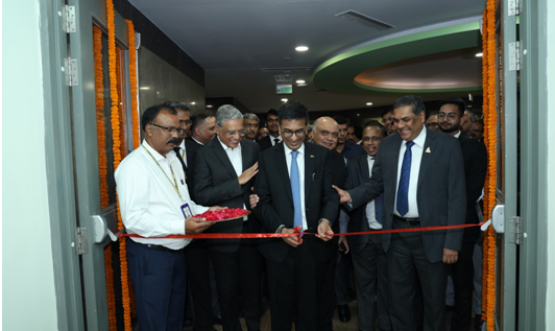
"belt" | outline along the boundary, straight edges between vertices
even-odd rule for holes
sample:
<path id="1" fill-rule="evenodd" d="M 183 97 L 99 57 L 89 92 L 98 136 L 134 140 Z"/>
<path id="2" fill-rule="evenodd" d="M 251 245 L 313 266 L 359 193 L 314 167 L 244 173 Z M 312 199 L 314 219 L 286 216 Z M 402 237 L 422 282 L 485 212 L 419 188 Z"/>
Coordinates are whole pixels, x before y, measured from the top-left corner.
<path id="1" fill-rule="evenodd" d="M 420 225 L 420 219 L 418 218 L 406 218 L 395 215 L 393 215 L 394 218 L 401 221 L 405 222 L 410 225 Z"/>

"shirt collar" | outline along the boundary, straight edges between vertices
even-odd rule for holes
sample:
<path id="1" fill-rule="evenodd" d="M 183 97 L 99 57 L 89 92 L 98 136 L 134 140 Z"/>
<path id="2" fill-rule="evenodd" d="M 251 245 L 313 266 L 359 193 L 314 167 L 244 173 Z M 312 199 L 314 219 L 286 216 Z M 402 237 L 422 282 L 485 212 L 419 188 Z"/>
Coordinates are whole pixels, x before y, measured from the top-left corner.
<path id="1" fill-rule="evenodd" d="M 179 147 L 180 148 L 183 150 L 185 150 L 185 140 L 184 138 Z"/>
<path id="2" fill-rule="evenodd" d="M 276 137 L 275 137 L 270 134 L 268 134 L 268 135 L 273 142 L 275 139 L 279 139 L 281 142 L 282 138 L 281 140 L 281 135 L 280 135 Z"/>
<path id="3" fill-rule="evenodd" d="M 224 151 L 228 151 L 228 150 L 232 152 L 237 150 L 240 151 L 241 151 L 241 144 L 239 143 L 238 147 L 234 149 L 232 148 L 231 148 L 223 143 L 221 141 L 218 135 L 217 138 L 218 140 L 222 146 L 222 149 L 223 147 Z"/>
<path id="4" fill-rule="evenodd" d="M 427 132 L 426 126 L 424 125 L 419 135 L 413 140 L 414 144 L 423 148 L 426 140 Z M 408 141 L 404 141 L 405 146 L 407 142 Z"/>
<path id="5" fill-rule="evenodd" d="M 155 159 L 155 160 L 159 162 L 162 161 L 166 161 L 170 162 L 175 156 L 175 152 L 173 151 L 172 151 L 166 154 L 167 158 L 163 156 L 155 150 L 147 143 L 146 138 L 143 142 L 143 146 L 150 152 Z"/>
<path id="6" fill-rule="evenodd" d="M 375 157 L 373 156 L 367 155 L 367 159 L 370 160 L 374 160 Z"/>
<path id="7" fill-rule="evenodd" d="M 283 147 L 284 145 L 285 154 L 286 156 L 292 153 L 292 151 L 284 142 Z M 297 150 L 301 155 L 304 154 L 305 145 L 304 141 L 303 143 L 299 149 Z"/>
<path id="8" fill-rule="evenodd" d="M 458 139 L 461 135 L 461 131 L 460 130 L 457 132 L 458 133 L 453 136 Z"/>
<path id="9" fill-rule="evenodd" d="M 197 140 L 193 137 L 191 137 L 194 141 L 201 145 L 205 145 L 203 143 Z"/>

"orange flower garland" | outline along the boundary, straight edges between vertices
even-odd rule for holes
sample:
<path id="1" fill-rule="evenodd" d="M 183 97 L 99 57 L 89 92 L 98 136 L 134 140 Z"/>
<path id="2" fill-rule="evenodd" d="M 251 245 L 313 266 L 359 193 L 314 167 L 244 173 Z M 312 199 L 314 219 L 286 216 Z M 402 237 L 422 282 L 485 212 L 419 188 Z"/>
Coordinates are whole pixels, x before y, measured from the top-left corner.
<path id="1" fill-rule="evenodd" d="M 104 120 L 104 95 L 102 53 L 102 31 L 97 27 L 93 25 L 93 41 L 94 57 L 95 79 L 95 93 L 96 105 L 97 127 L 97 142 L 99 166 L 100 194 L 100 207 L 103 209 L 109 205 L 109 200 L 107 180 L 107 159 L 106 152 Z M 108 244 L 104 250 L 105 275 L 106 279 L 107 298 L 107 302 L 109 325 L 110 330 L 117 330 L 116 301 L 114 286 L 114 276 L 112 264 L 112 253 L 111 244 Z"/>
<path id="2" fill-rule="evenodd" d="M 118 103 L 117 76 L 116 69 L 116 53 L 115 34 L 114 9 L 112 0 L 106 0 L 107 17 L 108 37 L 109 74 L 110 80 L 111 117 L 112 129 L 113 145 L 112 149 L 114 154 L 114 169 L 117 169 L 121 161 L 121 153 L 120 148 L 121 144 L 120 137 L 120 121 Z M 128 270 L 126 255 L 126 240 L 119 240 L 120 250 L 120 257 L 123 307 L 124 313 L 124 327 L 125 331 L 132 331 L 130 307 L 130 300 Z M 122 231 L 123 227 L 119 205 L 119 200 L 116 199 L 117 203 L 118 223 L 118 229 Z"/>
<path id="3" fill-rule="evenodd" d="M 128 27 L 129 55 L 129 75 L 131 98 L 131 104 L 133 144 L 133 148 L 139 147 L 140 141 L 139 119 L 138 100 L 137 96 L 138 94 L 137 69 L 136 65 L 137 61 L 136 52 L 135 35 L 134 26 L 131 20 L 126 20 Z"/>

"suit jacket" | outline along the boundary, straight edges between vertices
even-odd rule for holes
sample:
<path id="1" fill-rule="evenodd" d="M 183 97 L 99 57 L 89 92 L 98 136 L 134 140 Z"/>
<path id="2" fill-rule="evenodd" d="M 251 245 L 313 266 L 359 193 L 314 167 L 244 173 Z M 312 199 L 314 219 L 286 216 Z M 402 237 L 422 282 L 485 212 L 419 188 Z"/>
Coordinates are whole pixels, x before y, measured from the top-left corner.
<path id="1" fill-rule="evenodd" d="M 260 154 L 259 163 L 259 171 L 255 183 L 255 192 L 259 197 L 259 201 L 254 211 L 261 224 L 263 232 L 274 233 L 282 224 L 289 228 L 293 228 L 294 212 L 293 201 L 290 180 L 283 143 L 280 143 Z M 305 153 L 304 157 L 305 167 L 305 204 L 308 229 L 305 231 L 316 233 L 319 220 L 324 218 L 330 221 L 332 226 L 337 216 L 339 204 L 339 197 L 332 187 L 333 176 L 332 178 L 331 154 L 329 150 L 324 147 L 305 142 Z M 275 262 L 283 262 L 292 248 L 280 238 L 272 238 L 259 241 L 259 249 L 264 257 Z M 308 245 L 316 259 L 320 262 L 325 262 L 328 256 L 327 243 L 312 235 L 305 235 L 303 239 L 303 245 Z"/>
<path id="2" fill-rule="evenodd" d="M 259 140 L 257 140 L 258 145 L 259 144 L 261 152 L 266 150 L 272 147 L 273 146 L 270 135 L 265 137 Z"/>
<path id="3" fill-rule="evenodd" d="M 417 201 L 421 226 L 432 226 L 464 224 L 466 215 L 466 196 L 463 160 L 460 145 L 456 139 L 446 134 L 432 130 L 428 130 L 425 126 L 422 130 L 427 130 L 427 134 L 422 155 L 417 186 Z M 374 199 L 384 192 L 384 210 L 383 229 L 392 229 L 394 207 L 397 188 L 397 174 L 399 166 L 399 153 L 402 141 L 400 135 L 396 134 L 383 139 L 373 166 L 372 177 L 370 181 L 350 191 L 353 203 L 346 208 L 355 209 Z M 460 251 L 462 243 L 463 231 L 459 230 L 433 231 L 422 232 L 423 246 L 427 258 L 432 264 L 442 260 L 444 247 Z M 382 235 L 384 251 L 388 251 L 390 240 L 390 233 Z"/>
<path id="4" fill-rule="evenodd" d="M 475 140 L 464 136 L 460 135 L 458 139 L 460 144 L 463 158 L 466 183 L 466 200 L 467 204 L 466 219 L 466 224 L 478 223 L 479 221 L 476 206 L 477 199 L 480 197 L 485 181 L 487 169 L 487 151 L 484 143 Z M 464 241 L 475 241 L 480 233 L 480 227 L 472 227 L 464 229 Z"/>
<path id="5" fill-rule="evenodd" d="M 367 157 L 367 153 L 351 160 L 349 162 L 347 166 L 347 178 L 345 182 L 345 189 L 352 189 L 370 181 L 370 172 Z M 369 226 L 366 214 L 366 204 L 363 205 L 351 211 L 348 227 L 348 232 L 363 232 L 372 231 Z M 374 243 L 381 243 L 382 241 L 381 235 L 356 235 L 347 237 L 350 248 L 354 254 L 359 254 L 370 240 Z M 383 210 L 383 194 L 374 199 L 375 204 L 380 203 Z M 379 216 L 376 212 L 376 218 L 381 218 L 377 220 L 383 223 L 383 212 Z"/>
<path id="6" fill-rule="evenodd" d="M 346 141 L 345 146 L 341 153 L 345 158 L 349 160 L 357 157 L 361 155 L 367 155 L 361 145 L 356 144 L 349 141 Z"/>
<path id="7" fill-rule="evenodd" d="M 194 191 L 196 201 L 200 201 L 209 206 L 216 205 L 237 208 L 249 207 L 249 197 L 254 179 L 243 185 L 239 184 L 238 177 L 228 156 L 221 144 L 219 139 L 215 138 L 207 144 L 197 154 L 195 162 L 195 187 Z M 249 217 L 248 224 L 244 222 L 242 218 L 225 222 L 217 223 L 204 232 L 209 233 L 231 233 L 254 232 L 259 232 L 259 223 L 254 219 Z M 252 166 L 258 161 L 259 151 L 259 146 L 253 142 L 244 140 L 240 141 L 242 160 L 242 172 Z M 223 252 L 234 252 L 238 249 L 241 239 L 213 239 L 209 241 L 210 248 Z M 246 228 L 242 229 L 244 224 Z"/>
<path id="8" fill-rule="evenodd" d="M 181 157 L 181 153 L 176 153 L 177 157 L 183 168 L 183 170 L 186 176 L 186 182 L 188 187 L 189 195 L 194 202 L 194 178 L 193 174 L 194 162 L 195 156 L 198 150 L 199 150 L 204 146 L 197 143 L 191 139 L 185 139 L 185 144 L 186 154 L 185 156 L 187 160 L 187 166 Z"/>
<path id="9" fill-rule="evenodd" d="M 345 186 L 345 181 L 347 174 L 347 170 L 344 159 L 343 155 L 332 149 L 331 154 L 331 160 L 332 180 L 332 184 L 340 188 Z M 339 239 L 339 236 L 334 236 L 333 239 L 327 242 L 326 245 L 327 255 L 328 253 L 330 258 L 336 258 L 337 250 L 337 243 Z M 338 208 L 336 216 L 333 221 L 332 230 L 336 233 L 340 233 L 340 226 L 339 222 L 340 208 Z"/>

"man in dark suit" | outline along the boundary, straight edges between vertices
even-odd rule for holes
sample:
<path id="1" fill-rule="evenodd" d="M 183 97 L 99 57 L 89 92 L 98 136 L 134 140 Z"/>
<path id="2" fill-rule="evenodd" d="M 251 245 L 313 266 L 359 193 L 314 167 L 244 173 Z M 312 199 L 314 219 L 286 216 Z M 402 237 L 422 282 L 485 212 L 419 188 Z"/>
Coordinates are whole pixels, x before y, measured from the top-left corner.
<path id="1" fill-rule="evenodd" d="M 347 203 L 347 208 L 356 209 L 384 193 L 384 216 L 382 225 L 384 229 L 411 229 L 420 227 L 463 224 L 466 216 L 466 198 L 463 159 L 458 141 L 440 132 L 425 129 L 425 107 L 421 98 L 409 95 L 396 100 L 393 113 L 394 121 L 398 133 L 383 139 L 373 167 L 371 181 L 347 192 L 338 188 L 342 203 Z M 424 299 L 424 330 L 445 330 L 445 291 L 447 275 L 447 264 L 456 263 L 461 246 L 463 232 L 458 230 L 447 231 L 406 232 L 391 234 L 382 234 L 383 246 L 386 253 L 392 329 L 400 331 L 405 330 L 415 330 L 414 313 L 415 272 L 418 273 Z"/>
<path id="2" fill-rule="evenodd" d="M 319 324 L 317 310 L 321 289 L 323 267 L 329 255 L 327 251 L 327 241 L 331 240 L 333 221 L 336 217 L 339 203 L 338 195 L 331 188 L 332 182 L 331 155 L 328 149 L 303 141 L 307 131 L 308 109 L 297 101 L 288 101 L 279 109 L 279 122 L 284 141 L 261 153 L 259 160 L 259 173 L 256 179 L 254 192 L 260 197 L 255 212 L 263 227 L 262 232 L 272 233 L 295 234 L 294 227 L 317 235 L 306 235 L 297 240 L 297 236 L 260 240 L 259 248 L 266 260 L 270 298 L 272 331 L 291 331 L 293 320 L 297 331 L 318 330 Z"/>
<path id="3" fill-rule="evenodd" d="M 322 292 L 319 304 L 319 316 L 320 325 L 318 331 L 333 331 L 333 325 L 332 321 L 335 309 L 335 274 L 339 241 L 343 242 L 346 241 L 345 236 L 335 237 L 328 242 L 326 250 L 328 255 L 324 264 L 324 272 L 322 275 Z M 339 133 L 339 126 L 333 118 L 329 117 L 321 117 L 316 120 L 312 126 L 313 138 L 313 143 L 325 147 L 331 151 L 331 165 L 333 181 L 333 185 L 340 187 L 344 187 L 347 172 L 343 156 L 335 150 Z M 339 210 L 333 222 L 332 230 L 336 233 L 339 233 Z M 346 249 L 348 252 L 348 243 Z"/>
<path id="4" fill-rule="evenodd" d="M 249 195 L 254 182 L 253 178 L 258 172 L 258 163 L 259 147 L 256 143 L 242 139 L 245 134 L 242 114 L 232 105 L 223 105 L 218 110 L 216 117 L 218 128 L 218 136 L 198 152 L 195 162 L 195 201 L 219 201 L 224 206 L 231 208 L 245 208 L 249 203 Z M 257 331 L 260 325 L 260 259 L 256 239 L 211 239 L 208 243 L 216 277 L 216 283 L 219 294 L 223 331 L 240 331 L 240 310 L 242 310 L 249 331 Z M 214 224 L 210 233 L 258 233 L 260 228 L 258 221 L 253 217 L 246 217 Z"/>
<path id="5" fill-rule="evenodd" d="M 458 139 L 462 152 L 466 182 L 466 224 L 479 223 L 476 207 L 476 203 L 481 195 L 485 180 L 487 169 L 487 152 L 484 144 L 462 135 L 460 125 L 462 117 L 466 108 L 465 102 L 459 98 L 447 98 L 442 101 L 438 116 L 440 130 Z M 480 234 L 480 229 L 477 227 L 465 228 L 462 244 L 458 260 L 451 268 L 455 298 L 455 306 L 451 324 L 451 331 L 468 331 L 471 325 L 472 298 L 473 288 L 473 256 L 475 244 Z"/>
<path id="6" fill-rule="evenodd" d="M 268 136 L 258 140 L 260 146 L 260 150 L 263 151 L 281 142 L 282 138 L 280 134 L 280 126 L 278 122 L 278 111 L 274 109 L 270 109 L 266 115 L 266 126 L 269 132 Z"/>
<path id="7" fill-rule="evenodd" d="M 186 260 L 188 268 L 188 282 L 192 299 L 194 331 L 212 331 L 217 310 L 218 295 L 216 289 L 214 277 L 210 272 L 211 266 L 211 261 L 206 239 L 196 239 L 186 248 Z M 200 112 L 191 117 L 191 122 L 190 130 L 192 133 L 190 138 L 185 139 L 185 145 L 187 153 L 188 177 L 188 186 L 191 197 L 195 202 L 194 193 L 194 170 L 196 154 L 203 148 L 204 144 L 212 140 L 215 135 L 215 129 L 211 127 L 215 124 L 215 119 L 211 114 Z"/>
<path id="8" fill-rule="evenodd" d="M 391 330 L 388 309 L 386 256 L 382 244 L 381 234 L 373 235 L 359 235 L 347 237 L 352 254 L 355 281 L 357 293 L 357 301 L 359 314 L 358 329 L 362 331 L 375 330 L 376 320 L 374 300 L 377 292 L 377 300 L 378 324 L 381 331 Z M 348 173 L 345 185 L 345 189 L 352 189 L 370 181 L 375 157 L 379 150 L 380 143 L 387 133 L 383 125 L 376 121 L 369 121 L 364 126 L 362 136 L 362 146 L 367 154 L 350 160 L 347 167 Z M 383 207 L 383 194 L 373 200 L 352 211 L 348 225 L 348 232 L 366 232 L 382 229 Z"/>

